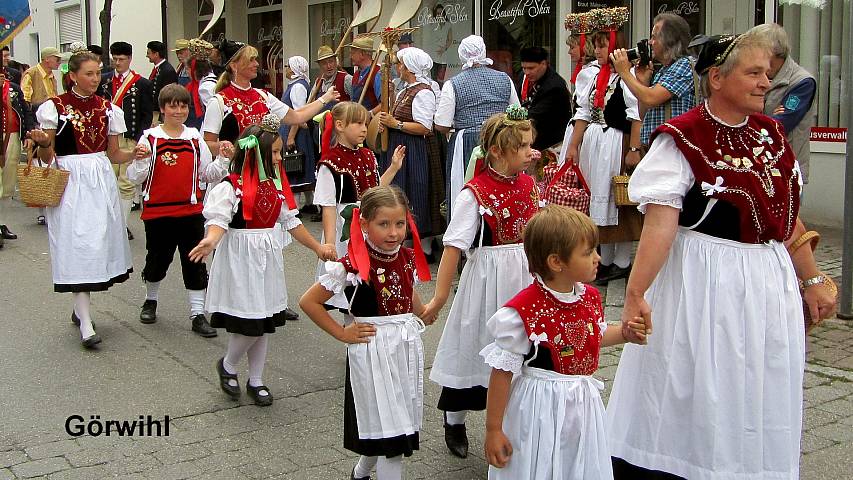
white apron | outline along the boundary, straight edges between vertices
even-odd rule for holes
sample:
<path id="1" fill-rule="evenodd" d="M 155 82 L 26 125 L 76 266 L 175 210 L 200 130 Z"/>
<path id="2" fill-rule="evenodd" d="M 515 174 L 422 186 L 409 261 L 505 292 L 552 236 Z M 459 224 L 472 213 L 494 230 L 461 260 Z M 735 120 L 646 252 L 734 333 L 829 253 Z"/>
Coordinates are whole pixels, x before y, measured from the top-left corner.
<path id="1" fill-rule="evenodd" d="M 242 318 L 259 319 L 270 317 L 287 308 L 287 292 L 282 251 L 283 239 L 281 225 L 277 223 L 274 227 L 263 229 L 229 229 L 220 241 L 211 264 L 205 308 L 208 313 L 218 312 Z"/>
<path id="2" fill-rule="evenodd" d="M 488 387 L 491 369 L 479 354 L 482 349 L 495 341 L 486 326 L 486 322 L 496 311 L 533 281 L 522 244 L 518 243 L 498 246 L 481 246 L 469 253 L 467 262 L 460 277 L 458 288 L 441 337 L 430 374 L 431 380 L 445 387 L 461 389 L 477 386 Z"/>
<path id="3" fill-rule="evenodd" d="M 579 152 L 579 166 L 590 191 L 590 217 L 597 226 L 618 225 L 618 212 L 612 192 L 612 177 L 620 174 L 622 153 L 623 132 L 614 128 L 603 129 L 607 126 L 596 123 L 588 123 Z"/>
<path id="4" fill-rule="evenodd" d="M 453 212 L 453 207 L 456 197 L 465 185 L 465 175 L 464 142 L 463 138 L 465 129 L 460 129 L 456 131 L 451 168 L 449 186 L 450 190 L 447 194 L 449 199 L 448 212 Z"/>
<path id="5" fill-rule="evenodd" d="M 804 351 L 803 309 L 790 256 L 782 243 L 748 244 L 726 240 L 679 228 L 667 261 L 645 295 L 651 308 L 655 329 L 646 346 L 627 344 L 622 352 L 606 414 L 608 441 L 613 455 L 641 467 L 667 472 L 693 480 L 718 479 L 754 480 L 799 478 L 799 464 L 802 415 Z"/>
<path id="6" fill-rule="evenodd" d="M 376 334 L 368 343 L 350 344 L 346 347 L 359 439 L 381 439 L 413 434 L 421 430 L 423 411 L 423 373 L 424 363 L 423 346 L 420 334 L 426 329 L 420 320 L 411 313 L 389 316 L 365 317 L 353 317 L 356 322 L 373 324 L 376 328 Z"/>
<path id="7" fill-rule="evenodd" d="M 489 467 L 488 478 L 494 480 L 594 480 L 613 478 L 610 453 L 607 447 L 604 420 L 604 406 L 599 392 L 605 386 L 601 381 L 591 376 L 581 375 L 564 375 L 556 372 L 530 367 L 523 367 L 521 374 L 514 377 L 503 422 L 503 431 L 512 445 L 513 453 L 506 467 L 502 468 Z"/>
<path id="8" fill-rule="evenodd" d="M 46 208 L 45 213 L 47 220 L 53 284 L 89 284 L 102 283 L 127 273 L 132 267 L 130 247 L 127 238 L 125 219 L 122 215 L 117 184 L 112 165 L 104 152 L 60 156 L 57 161 L 58 166 L 70 172 L 66 188 L 58 206 Z"/>
<path id="9" fill-rule="evenodd" d="M 341 186 L 338 190 L 340 193 L 335 207 L 337 213 L 335 227 L 335 237 L 334 242 L 338 259 L 344 257 L 347 253 L 348 245 L 348 241 L 340 241 L 341 236 L 344 224 L 344 219 L 341 215 L 342 211 L 351 204 L 345 203 L 341 203 L 341 197 L 343 190 L 343 175 L 340 175 L 341 181 Z M 343 291 L 339 292 L 341 293 L 336 294 L 324 304 L 343 309 L 348 307 L 348 302 Z M 320 277 L 327 273 L 323 260 L 318 260 L 316 272 L 315 280 L 319 281 Z M 325 232 L 321 232 L 321 244 L 326 244 Z M 358 206 L 360 202 L 354 204 Z"/>

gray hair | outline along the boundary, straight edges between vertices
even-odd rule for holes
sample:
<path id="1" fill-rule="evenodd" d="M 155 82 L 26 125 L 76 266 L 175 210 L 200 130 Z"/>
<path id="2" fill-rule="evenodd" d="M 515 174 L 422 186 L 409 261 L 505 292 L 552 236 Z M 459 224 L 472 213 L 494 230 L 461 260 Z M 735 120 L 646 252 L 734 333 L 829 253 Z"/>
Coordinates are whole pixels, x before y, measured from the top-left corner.
<path id="1" fill-rule="evenodd" d="M 661 13 L 656 16 L 653 21 L 653 25 L 661 23 L 659 31 L 659 40 L 663 45 L 666 58 L 658 60 L 666 60 L 671 61 L 687 55 L 687 47 L 691 41 L 690 28 L 686 20 L 681 16 L 671 13 Z"/>
<path id="2" fill-rule="evenodd" d="M 790 47 L 788 37 L 786 32 L 782 26 L 774 23 L 765 23 L 752 28 L 747 32 L 752 32 L 763 37 L 770 45 L 772 55 L 778 58 L 785 59 L 790 55 Z"/>
<path id="3" fill-rule="evenodd" d="M 741 55 L 746 51 L 756 49 L 765 51 L 768 55 L 772 55 L 771 43 L 765 36 L 758 32 L 753 28 L 738 37 L 722 64 L 710 68 L 717 68 L 722 76 L 726 76 L 730 74 L 739 63 Z M 701 93 L 704 98 L 709 98 L 711 94 L 709 75 L 710 69 L 701 75 L 700 82 Z"/>

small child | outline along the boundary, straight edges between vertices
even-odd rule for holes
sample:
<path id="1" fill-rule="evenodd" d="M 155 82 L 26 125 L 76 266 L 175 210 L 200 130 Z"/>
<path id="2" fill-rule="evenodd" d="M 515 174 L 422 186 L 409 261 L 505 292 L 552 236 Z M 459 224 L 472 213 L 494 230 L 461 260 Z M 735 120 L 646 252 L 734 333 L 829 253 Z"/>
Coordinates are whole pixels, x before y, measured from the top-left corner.
<path id="1" fill-rule="evenodd" d="M 211 266 L 211 287 L 207 292 L 205 309 L 211 313 L 211 325 L 216 328 L 225 328 L 230 334 L 226 355 L 216 363 L 221 389 L 233 399 L 239 398 L 241 392 L 237 378 L 237 366 L 244 355 L 248 355 L 249 373 L 247 392 L 257 406 L 267 406 L 273 404 L 273 396 L 262 381 L 269 335 L 285 324 L 284 312 L 288 302 L 282 251 L 284 238 L 279 223 L 298 241 L 315 252 L 322 259 L 336 259 L 335 251 L 318 243 L 296 217 L 295 203 L 281 165 L 282 140 L 278 134 L 279 118 L 273 114 L 267 114 L 260 125 L 251 125 L 245 129 L 231 164 L 231 174 L 209 192 L 203 211 L 208 233 L 190 253 L 190 260 L 201 263 L 216 247 L 216 253 Z"/>
<path id="2" fill-rule="evenodd" d="M 423 348 L 420 337 L 425 324 L 414 316 L 423 314 L 423 304 L 413 288 L 416 279 L 429 282 L 430 276 L 405 195 L 397 187 L 379 186 L 367 190 L 362 197 L 361 208 L 354 211 L 349 253 L 338 262 L 327 262 L 327 272 L 301 297 L 300 306 L 315 323 L 332 336 L 347 344 L 347 359 L 344 414 L 344 448 L 362 455 L 350 476 L 354 479 L 366 479 L 375 464 L 379 480 L 401 479 L 402 474 L 402 455 L 409 456 L 418 449 L 423 407 Z M 333 294 L 345 294 L 348 304 L 345 326 L 339 325 L 323 307 Z M 411 228 L 415 250 L 400 247 L 406 236 L 406 224 Z"/>
<path id="3" fill-rule="evenodd" d="M 593 222 L 580 212 L 563 206 L 549 205 L 536 214 L 528 223 L 524 232 L 524 249 L 531 273 L 535 275 L 534 283 L 520 292 L 488 320 L 487 327 L 496 340 L 479 352 L 492 369 L 488 393 L 485 450 L 489 465 L 489 479 L 613 479 L 611 460 L 606 444 L 604 424 L 604 406 L 599 394 L 604 383 L 592 377 L 598 366 L 600 348 L 626 342 L 645 343 L 645 323 L 642 317 L 635 318 L 624 326 L 609 325 L 604 321 L 602 304 L 598 289 L 583 284 L 595 280 L 600 256 L 596 253 L 597 230 Z"/>
<path id="4" fill-rule="evenodd" d="M 185 126 L 191 101 L 189 92 L 178 84 L 171 84 L 161 90 L 158 101 L 163 117 L 163 124 L 145 131 L 139 142 L 150 154 L 138 157 L 128 166 L 126 174 L 131 183 L 143 186 L 143 210 L 141 216 L 145 226 L 147 255 L 142 275 L 146 288 L 146 298 L 140 314 L 140 321 L 145 324 L 155 324 L 160 283 L 165 277 L 177 248 L 180 258 L 184 283 L 189 298 L 191 326 L 192 331 L 203 337 L 216 337 L 217 333 L 209 324 L 204 314 L 204 301 L 208 280 L 208 273 L 204 263 L 190 262 L 188 254 L 204 237 L 203 197 L 207 183 L 217 183 L 228 174 L 228 157 L 220 155 L 214 160 L 200 132 L 195 128 Z M 223 151 L 231 151 L 234 147 L 225 141 Z"/>
<path id="5" fill-rule="evenodd" d="M 357 205 L 362 196 L 369 188 L 381 185 L 389 185 L 402 166 L 405 150 L 402 146 L 395 149 L 391 162 L 384 174 L 380 178 L 377 160 L 373 152 L 364 147 L 359 147 L 365 140 L 367 133 L 368 112 L 362 105 L 352 102 L 341 102 L 325 115 L 321 141 L 322 154 L 318 164 L 316 184 L 314 192 L 314 203 L 322 209 L 323 229 L 322 242 L 335 248 L 339 258 L 345 255 L 347 251 L 349 229 L 345 227 L 351 214 L 351 210 Z M 342 295 L 336 295 L 329 301 L 329 305 L 339 308 L 346 308 L 347 304 Z M 317 278 L 326 273 L 321 261 L 317 269 Z M 334 133 L 338 144 L 332 146 L 332 133 Z"/>
<path id="6" fill-rule="evenodd" d="M 494 115 L 485 122 L 481 130 L 481 148 L 485 155 L 481 160 L 471 160 L 479 166 L 474 177 L 457 196 L 452 216 L 443 240 L 445 247 L 440 263 L 434 297 L 426 306 L 425 321 L 432 320 L 447 300 L 462 252 L 467 251 L 468 260 L 461 274 L 459 285 L 442 334 L 429 379 L 443 386 L 437 407 L 445 412 L 445 442 L 451 453 L 464 459 L 467 455 L 469 445 L 465 421 L 468 410 L 485 410 L 489 370 L 477 353 L 495 339 L 486 328 L 486 321 L 507 301 L 532 282 L 522 244 L 522 232 L 527 222 L 539 208 L 539 195 L 533 178 L 524 173 L 531 162 L 534 131 L 525 109 L 512 105 L 506 113 Z"/>

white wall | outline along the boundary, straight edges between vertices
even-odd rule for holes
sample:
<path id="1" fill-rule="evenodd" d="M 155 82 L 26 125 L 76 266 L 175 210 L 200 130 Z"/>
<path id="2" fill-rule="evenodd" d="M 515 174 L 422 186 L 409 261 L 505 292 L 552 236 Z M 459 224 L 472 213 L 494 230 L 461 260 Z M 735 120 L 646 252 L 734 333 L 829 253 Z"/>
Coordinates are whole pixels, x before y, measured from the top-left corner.
<path id="1" fill-rule="evenodd" d="M 800 214 L 804 221 L 811 224 L 841 227 L 844 214 L 843 208 L 845 181 L 844 177 L 845 167 L 845 154 L 821 153 L 812 152 L 810 156 L 809 182 L 804 189 L 804 196 Z"/>

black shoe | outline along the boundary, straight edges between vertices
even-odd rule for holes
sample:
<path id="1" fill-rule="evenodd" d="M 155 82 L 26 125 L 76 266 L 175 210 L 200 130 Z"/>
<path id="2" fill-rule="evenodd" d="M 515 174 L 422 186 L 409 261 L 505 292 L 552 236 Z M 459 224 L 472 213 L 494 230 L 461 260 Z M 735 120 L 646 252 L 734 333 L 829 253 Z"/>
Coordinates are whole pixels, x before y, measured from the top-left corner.
<path id="1" fill-rule="evenodd" d="M 350 479 L 351 480 L 370 480 L 370 476 L 362 477 L 355 477 L 355 468 L 354 466 L 351 472 Z"/>
<path id="2" fill-rule="evenodd" d="M 597 286 L 606 286 L 609 280 L 608 279 L 611 271 L 614 267 L 614 264 L 603 266 L 599 265 L 598 269 L 594 283 Z"/>
<path id="3" fill-rule="evenodd" d="M 8 240 L 14 240 L 18 238 L 18 236 L 9 230 L 9 228 L 5 225 L 0 225 L 0 235 L 3 239 Z"/>
<path id="4" fill-rule="evenodd" d="M 605 275 L 602 276 L 601 280 L 596 280 L 596 285 L 600 285 L 599 282 L 602 282 L 601 285 L 607 285 L 610 281 L 622 278 L 627 278 L 630 274 L 632 266 L 630 264 L 626 267 L 622 268 L 617 266 L 614 264 L 608 267 L 608 270 Z"/>
<path id="5" fill-rule="evenodd" d="M 133 202 L 131 206 L 130 211 L 139 211 L 141 208 L 141 204 L 139 203 Z"/>
<path id="6" fill-rule="evenodd" d="M 134 235 L 133 234 L 129 229 L 130 228 L 126 228 L 127 232 L 127 238 L 128 240 L 132 240 L 134 239 Z"/>
<path id="7" fill-rule="evenodd" d="M 446 418 L 446 411 L 444 417 L 445 441 L 448 448 L 452 454 L 460 458 L 467 458 L 469 446 L 469 442 L 467 436 L 467 432 L 465 424 L 453 425 L 448 425 Z"/>
<path id="8" fill-rule="evenodd" d="M 0 238 L 0 249 L 2 249 L 4 244 L 4 240 L 1 235 Z"/>
<path id="9" fill-rule="evenodd" d="M 102 342 L 101 337 L 97 334 L 93 334 L 92 336 L 85 338 L 81 339 L 82 346 L 87 349 L 92 349 L 96 345 Z"/>
<path id="10" fill-rule="evenodd" d="M 196 333 L 200 336 L 207 338 L 215 337 L 218 335 L 216 330 L 210 326 L 204 314 L 199 314 L 192 317 L 192 331 Z"/>
<path id="11" fill-rule="evenodd" d="M 156 322 L 156 316 L 157 300 L 145 300 L 140 315 L 140 322 L 144 324 L 152 324 Z"/>
<path id="12" fill-rule="evenodd" d="M 239 399 L 241 392 L 239 384 L 233 386 L 229 384 L 229 380 L 234 380 L 236 384 L 238 380 L 237 374 L 231 374 L 226 371 L 223 364 L 224 357 L 216 362 L 216 367 L 220 382 L 220 388 L 230 397 L 235 400 Z"/>
<path id="13" fill-rule="evenodd" d="M 283 313 L 283 316 L 286 321 L 294 321 L 299 320 L 300 316 L 297 312 L 289 308 L 286 308 Z"/>
<path id="14" fill-rule="evenodd" d="M 43 215 L 38 215 L 37 218 L 37 224 L 40 225 L 46 225 L 46 217 Z"/>
<path id="15" fill-rule="evenodd" d="M 273 401 L 273 397 L 270 391 L 267 387 L 263 385 L 255 387 L 252 386 L 247 383 L 246 389 L 249 397 L 253 399 L 255 405 L 260 406 L 268 406 L 272 405 Z M 268 394 L 263 396 L 258 394 L 264 390 Z"/>
<path id="16" fill-rule="evenodd" d="M 76 313 L 72 311 L 71 317 L 71 321 L 74 326 L 79 327 L 81 322 L 79 318 L 80 317 L 77 317 Z M 95 323 L 96 322 L 91 322 L 92 324 L 92 329 L 96 328 Z"/>

